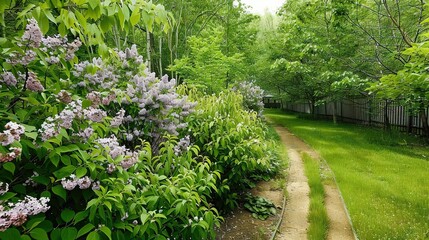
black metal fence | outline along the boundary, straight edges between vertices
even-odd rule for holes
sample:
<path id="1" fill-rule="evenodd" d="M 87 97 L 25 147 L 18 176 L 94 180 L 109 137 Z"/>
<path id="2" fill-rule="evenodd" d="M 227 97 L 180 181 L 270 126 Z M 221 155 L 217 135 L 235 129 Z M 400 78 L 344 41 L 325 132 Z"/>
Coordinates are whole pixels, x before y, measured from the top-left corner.
<path id="1" fill-rule="evenodd" d="M 407 107 L 403 106 L 396 102 L 388 101 L 384 101 L 373 99 L 353 99 L 345 100 L 335 103 L 327 103 L 319 105 L 315 107 L 314 113 L 320 116 L 332 117 L 334 112 L 340 121 L 357 123 L 376 126 L 385 127 L 389 126 L 393 129 L 414 134 L 421 135 L 423 134 L 423 124 L 419 116 L 413 112 Z M 310 113 L 310 105 L 306 103 L 282 103 L 281 108 L 292 111 L 303 113 Z M 426 116 L 428 116 L 429 109 L 426 109 Z"/>

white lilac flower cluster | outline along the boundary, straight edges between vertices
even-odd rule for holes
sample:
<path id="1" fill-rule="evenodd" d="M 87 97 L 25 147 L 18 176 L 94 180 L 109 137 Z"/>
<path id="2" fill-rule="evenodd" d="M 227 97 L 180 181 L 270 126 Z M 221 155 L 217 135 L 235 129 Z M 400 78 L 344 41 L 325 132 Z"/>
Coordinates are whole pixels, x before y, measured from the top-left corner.
<path id="1" fill-rule="evenodd" d="M 120 163 L 123 169 L 128 169 L 138 162 L 140 153 L 139 151 L 132 151 L 128 149 L 124 146 L 119 144 L 119 143 L 115 135 L 113 135 L 109 138 L 100 138 L 95 141 L 102 146 L 104 149 L 108 150 L 108 152 L 109 156 L 113 159 L 117 158 L 119 156 L 123 156 L 124 158 Z M 109 174 L 113 172 L 116 168 L 117 167 L 113 164 L 109 164 L 106 170 Z"/>
<path id="2" fill-rule="evenodd" d="M 259 114 L 260 115 L 262 115 L 262 113 L 264 106 L 263 101 L 264 91 L 258 86 L 253 82 L 246 81 L 240 83 L 233 88 L 234 91 L 238 91 L 242 94 L 243 98 L 243 104 L 246 109 L 253 110 Z"/>
<path id="3" fill-rule="evenodd" d="M 11 144 L 15 141 L 20 141 L 20 138 L 23 133 L 24 135 L 25 129 L 23 126 L 18 124 L 14 122 L 8 122 L 5 126 L 5 130 L 1 133 L 0 134 L 0 141 L 2 146 L 7 146 Z M 22 149 L 17 147 L 10 147 L 9 150 L 11 152 L 5 153 L 0 153 L 0 163 L 8 162 L 13 160 L 21 155 Z"/>
<path id="4" fill-rule="evenodd" d="M 1 133 L 0 134 L 0 141 L 3 147 L 9 145 L 15 141 L 20 141 L 20 137 L 23 133 L 24 135 L 25 130 L 24 126 L 18 124 L 14 122 L 8 122 L 5 126 L 5 130 Z"/>
<path id="5" fill-rule="evenodd" d="M 61 179 L 61 183 L 64 189 L 71 191 L 72 190 L 77 186 L 79 186 L 79 189 L 87 189 L 91 187 L 93 190 L 97 190 L 100 189 L 100 182 L 98 181 L 93 181 L 90 177 L 86 176 L 82 177 L 83 178 L 78 178 L 73 174 L 72 174 L 68 177 L 70 178 L 65 178 Z"/>
<path id="6" fill-rule="evenodd" d="M 174 152 L 176 156 L 180 155 L 182 152 L 187 151 L 188 151 L 191 143 L 190 142 L 190 136 L 188 135 L 183 138 L 182 137 L 174 148 Z"/>
<path id="7" fill-rule="evenodd" d="M 26 196 L 25 199 L 16 203 L 9 203 L 7 210 L 4 206 L 0 206 L 0 231 L 4 231 L 11 226 L 20 226 L 27 221 L 27 217 L 33 215 L 46 212 L 50 208 L 47 204 L 50 199 L 46 197 L 43 197 L 39 199 L 30 196 Z"/>

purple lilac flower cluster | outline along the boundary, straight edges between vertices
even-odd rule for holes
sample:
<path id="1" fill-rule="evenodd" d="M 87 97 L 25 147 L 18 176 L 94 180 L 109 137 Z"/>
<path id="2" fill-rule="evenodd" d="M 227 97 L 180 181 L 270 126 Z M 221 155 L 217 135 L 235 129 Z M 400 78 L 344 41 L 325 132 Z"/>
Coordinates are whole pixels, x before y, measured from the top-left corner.
<path id="1" fill-rule="evenodd" d="M 176 156 L 180 155 L 183 151 L 188 151 L 190 147 L 191 143 L 190 140 L 190 136 L 188 135 L 183 138 L 182 137 L 174 148 L 174 152 Z"/>
<path id="2" fill-rule="evenodd" d="M 61 57 L 68 61 L 69 61 L 75 58 L 75 54 L 82 44 L 80 40 L 76 39 L 72 42 L 68 42 L 67 38 L 58 35 L 51 37 L 44 37 L 35 19 L 30 19 L 26 25 L 26 29 L 21 39 L 17 44 L 22 50 L 9 53 L 9 58 L 5 60 L 13 66 L 20 65 L 26 67 L 33 62 L 39 59 L 38 57 L 38 53 L 45 54 L 46 56 L 43 60 L 49 64 L 59 64 Z M 18 72 L 19 77 L 18 78 L 11 72 L 3 70 L 4 72 L 1 76 L 0 83 L 4 83 L 8 86 L 17 86 L 18 80 L 23 80 L 25 88 L 32 91 L 39 92 L 44 91 L 44 88 L 34 72 L 28 70 L 26 74 L 21 74 Z"/>
<path id="3" fill-rule="evenodd" d="M 264 107 L 263 100 L 264 95 L 264 91 L 258 86 L 253 82 L 246 81 L 240 83 L 233 88 L 234 91 L 238 91 L 242 94 L 243 98 L 243 104 L 245 108 L 249 110 L 253 110 L 258 113 L 259 116 L 262 116 L 262 112 Z"/>
<path id="4" fill-rule="evenodd" d="M 11 226 L 20 226 L 27 221 L 27 217 L 31 215 L 35 215 L 40 213 L 45 212 L 50 208 L 47 204 L 50 199 L 46 197 L 43 197 L 39 199 L 30 196 L 26 196 L 25 199 L 16 203 L 9 203 L 7 210 L 4 206 L 0 206 L 0 231 L 4 231 Z"/>
<path id="5" fill-rule="evenodd" d="M 100 104 L 107 105 L 113 102 L 122 106 L 129 111 L 126 116 L 122 111 L 118 112 L 116 117 L 110 122 L 114 128 L 126 124 L 127 130 L 123 132 L 126 140 L 129 141 L 139 138 L 145 133 L 148 138 L 152 139 L 152 143 L 157 142 L 162 136 L 166 132 L 173 135 L 179 135 L 178 130 L 188 127 L 184 119 L 192 112 L 196 103 L 188 101 L 187 97 L 177 94 L 176 89 L 176 82 L 174 79 L 170 80 L 165 76 L 159 79 L 145 67 L 142 56 L 138 54 L 137 48 L 135 45 L 122 51 L 118 51 L 111 56 L 117 56 L 119 59 L 112 58 L 104 61 L 100 58 L 95 58 L 91 61 L 87 61 L 76 64 L 72 75 L 78 79 L 73 87 L 83 87 L 91 92 L 86 96 L 92 103 L 94 108 Z M 102 112 L 98 112 L 94 109 L 92 109 L 93 117 L 98 117 L 103 118 Z M 106 95 L 107 91 L 110 91 L 108 97 L 101 98 Z"/>

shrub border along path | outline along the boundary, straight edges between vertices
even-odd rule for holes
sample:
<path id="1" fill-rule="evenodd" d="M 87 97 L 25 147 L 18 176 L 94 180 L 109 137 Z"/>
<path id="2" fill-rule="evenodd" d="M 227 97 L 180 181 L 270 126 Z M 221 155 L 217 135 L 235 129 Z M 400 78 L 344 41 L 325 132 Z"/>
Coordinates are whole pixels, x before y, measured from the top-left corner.
<path id="1" fill-rule="evenodd" d="M 307 239 L 307 232 L 308 224 L 307 220 L 309 205 L 309 189 L 307 179 L 304 173 L 304 168 L 301 156 L 302 153 L 306 153 L 314 159 L 321 160 L 320 156 L 316 152 L 300 139 L 291 133 L 286 128 L 279 126 L 274 127 L 281 138 L 283 144 L 287 147 L 289 158 L 289 172 L 287 184 L 288 196 L 288 200 L 283 217 L 282 223 L 279 228 L 280 232 L 275 239 L 281 240 L 284 239 Z M 326 195 L 325 199 L 325 203 L 330 223 L 328 233 L 327 239 L 341 239 L 345 240 L 352 239 L 357 239 L 355 235 L 343 201 L 340 193 L 334 180 L 334 184 L 327 184 L 324 181 Z M 324 167 L 328 168 L 326 163 Z"/>

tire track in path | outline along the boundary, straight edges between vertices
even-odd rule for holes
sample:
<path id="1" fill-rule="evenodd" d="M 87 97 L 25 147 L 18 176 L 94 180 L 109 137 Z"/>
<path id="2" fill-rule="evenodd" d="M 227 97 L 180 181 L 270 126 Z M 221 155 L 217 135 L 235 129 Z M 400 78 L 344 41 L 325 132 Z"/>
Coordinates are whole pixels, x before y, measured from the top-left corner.
<path id="1" fill-rule="evenodd" d="M 296 240 L 303 239 L 307 239 L 307 229 L 309 225 L 307 221 L 307 217 L 309 212 L 309 195 L 310 189 L 309 189 L 307 177 L 305 176 L 303 163 L 301 157 L 301 153 L 305 152 L 315 159 L 322 159 L 316 152 L 300 139 L 291 133 L 286 128 L 276 125 L 275 129 L 280 136 L 283 143 L 288 150 L 289 162 L 288 178 L 287 183 L 288 198 L 283 217 L 282 223 L 279 229 L 279 233 L 276 238 L 278 240 L 287 240 L 291 239 Z M 330 222 L 327 239 L 332 240 L 336 239 L 347 240 L 351 240 L 355 239 L 340 193 L 336 186 L 329 185 L 325 185 L 325 204 Z"/>

